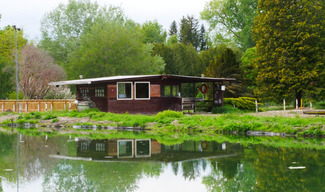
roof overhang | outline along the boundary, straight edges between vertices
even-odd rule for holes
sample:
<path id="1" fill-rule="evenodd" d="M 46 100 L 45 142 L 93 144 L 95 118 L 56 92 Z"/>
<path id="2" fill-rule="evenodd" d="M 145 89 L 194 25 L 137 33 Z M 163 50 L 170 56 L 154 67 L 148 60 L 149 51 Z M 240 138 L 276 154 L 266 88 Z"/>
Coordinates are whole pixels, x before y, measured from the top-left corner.
<path id="1" fill-rule="evenodd" d="M 178 81 L 182 83 L 187 83 L 208 82 L 219 82 L 234 81 L 237 79 L 231 78 L 220 78 L 200 77 L 192 76 L 170 75 L 134 75 L 132 76 L 126 75 L 124 76 L 116 76 L 104 77 L 96 78 L 82 79 L 74 80 L 62 81 L 52 82 L 48 84 L 51 85 L 55 86 L 66 85 L 85 85 L 101 83 L 110 82 L 125 81 L 129 81 L 150 80 L 158 79 L 165 80 L 173 80 Z"/>

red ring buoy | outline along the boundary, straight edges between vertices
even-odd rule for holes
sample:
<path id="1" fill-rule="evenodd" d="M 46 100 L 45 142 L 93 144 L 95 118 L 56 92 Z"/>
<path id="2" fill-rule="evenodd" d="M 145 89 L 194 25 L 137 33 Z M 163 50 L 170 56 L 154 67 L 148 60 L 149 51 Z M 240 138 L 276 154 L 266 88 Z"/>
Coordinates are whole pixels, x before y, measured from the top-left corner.
<path id="1" fill-rule="evenodd" d="M 202 84 L 200 87 L 200 89 L 201 93 L 205 94 L 207 92 L 208 88 L 206 84 Z"/>
<path id="2" fill-rule="evenodd" d="M 201 147 L 204 151 L 205 150 L 208 148 L 208 142 L 206 141 L 202 141 L 201 143 Z"/>

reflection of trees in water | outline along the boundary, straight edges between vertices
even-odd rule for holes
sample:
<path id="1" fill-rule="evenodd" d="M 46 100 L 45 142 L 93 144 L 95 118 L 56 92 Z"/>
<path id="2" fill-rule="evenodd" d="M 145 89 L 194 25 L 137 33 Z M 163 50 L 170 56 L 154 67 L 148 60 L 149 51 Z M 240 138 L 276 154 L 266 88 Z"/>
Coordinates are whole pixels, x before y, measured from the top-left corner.
<path id="1" fill-rule="evenodd" d="M 17 143 L 17 135 L 0 133 L 0 184 L 2 179 L 12 183 L 16 182 L 17 178 L 17 174 L 15 174 L 16 170 L 17 164 L 15 160 L 16 159 Z M 6 169 L 12 169 L 14 170 L 10 172 L 4 171 Z M 2 190 L 2 185 L 0 185 L 0 191 Z"/>
<path id="2" fill-rule="evenodd" d="M 259 159 L 254 161 L 253 165 L 257 176 L 257 182 L 256 191 L 289 191 L 295 189 L 299 191 L 325 191 L 325 181 L 324 177 L 325 173 L 324 166 L 325 168 L 325 153 L 321 151 L 306 149 L 278 148 L 259 146 L 254 146 L 254 159 Z M 292 170 L 287 167 L 291 167 L 303 166 L 307 168 L 304 169 Z"/>
<path id="3" fill-rule="evenodd" d="M 212 161 L 211 162 L 211 167 L 214 167 L 211 173 L 207 176 L 203 177 L 203 179 L 202 183 L 206 185 L 208 191 L 230 191 L 228 192 L 246 191 L 244 192 L 254 191 L 254 186 L 256 181 L 256 177 L 250 164 L 246 164 L 234 161 L 232 162 L 233 166 L 229 166 L 232 168 L 222 166 L 219 169 L 219 161 L 214 160 Z M 236 170 L 232 167 L 236 166 Z M 232 173 L 226 173 L 230 171 L 232 171 Z"/>
<path id="4" fill-rule="evenodd" d="M 44 191 L 133 191 L 137 189 L 137 183 L 143 176 L 152 177 L 159 176 L 162 170 L 162 163 L 134 162 L 111 162 L 107 163 L 95 162 L 71 161 L 65 160 L 58 164 L 53 171 L 47 173 L 43 183 Z M 75 186 L 77 181 L 79 183 Z M 56 190 L 52 190 L 53 187 Z"/>
<path id="5" fill-rule="evenodd" d="M 201 175 L 201 170 L 203 170 L 203 163 L 201 163 L 205 160 L 192 160 L 194 161 L 190 161 L 182 162 L 181 165 L 183 174 L 182 172 L 182 174 L 184 178 L 189 180 L 193 180 Z"/>
<path id="6" fill-rule="evenodd" d="M 86 191 L 88 192 L 97 191 L 97 189 L 95 185 L 90 181 L 89 180 L 85 175 L 85 171 L 83 167 L 83 165 L 79 166 L 72 166 L 69 164 L 65 162 L 62 163 L 57 165 L 57 167 L 46 175 L 44 179 L 43 186 L 43 191 L 52 192 L 58 192 L 56 191 L 65 192 L 73 192 Z"/>

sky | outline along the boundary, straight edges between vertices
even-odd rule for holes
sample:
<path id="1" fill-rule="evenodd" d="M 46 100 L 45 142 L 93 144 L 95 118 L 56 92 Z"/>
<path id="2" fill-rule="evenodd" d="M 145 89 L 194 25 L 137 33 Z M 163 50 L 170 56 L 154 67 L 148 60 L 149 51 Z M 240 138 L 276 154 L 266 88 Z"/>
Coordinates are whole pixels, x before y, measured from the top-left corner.
<path id="1" fill-rule="evenodd" d="M 141 24 L 147 21 L 157 20 L 159 24 L 163 25 L 165 30 L 168 30 L 171 24 L 175 20 L 178 24 L 183 16 L 190 15 L 198 19 L 200 18 L 200 12 L 203 11 L 205 4 L 210 0 L 96 0 L 101 5 L 112 5 L 119 6 L 123 9 L 126 16 L 136 22 Z M 67 4 L 68 0 L 0 0 L 0 13 L 1 17 L 0 24 L 0 28 L 9 25 L 15 25 L 23 29 L 27 39 L 37 41 L 41 39 L 40 27 L 40 23 L 45 14 L 50 12 L 56 8 L 61 3 Z"/>

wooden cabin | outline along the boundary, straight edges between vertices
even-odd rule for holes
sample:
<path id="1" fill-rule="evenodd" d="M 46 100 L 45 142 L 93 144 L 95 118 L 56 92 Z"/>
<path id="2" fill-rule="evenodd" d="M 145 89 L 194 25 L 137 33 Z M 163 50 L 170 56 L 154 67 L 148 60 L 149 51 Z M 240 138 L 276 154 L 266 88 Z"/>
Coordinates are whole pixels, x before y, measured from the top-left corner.
<path id="1" fill-rule="evenodd" d="M 223 101 L 224 83 L 228 81 L 233 81 L 236 79 L 228 78 L 211 78 L 174 75 L 135 75 L 131 76 L 116 76 L 65 81 L 51 82 L 49 85 L 59 86 L 64 85 L 76 85 L 76 99 L 81 102 L 85 98 L 90 98 L 95 104 L 98 109 L 105 112 L 124 113 L 136 113 L 153 114 L 161 111 L 168 110 L 182 111 L 183 110 L 196 110 L 196 105 L 197 99 L 193 98 L 182 98 L 182 84 L 187 83 L 198 83 L 202 84 L 207 83 L 211 83 L 213 88 L 213 99 L 211 102 L 215 105 L 223 105 Z"/>

